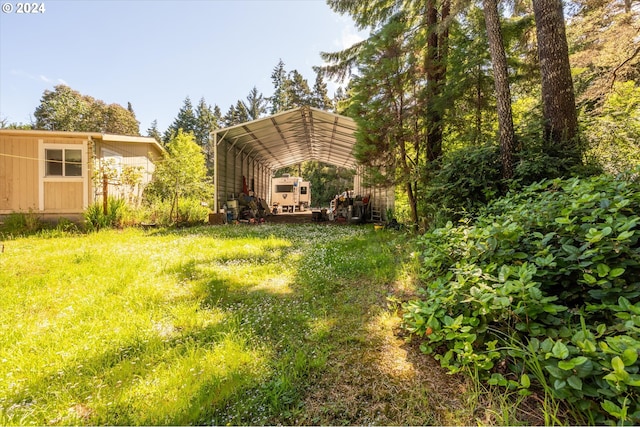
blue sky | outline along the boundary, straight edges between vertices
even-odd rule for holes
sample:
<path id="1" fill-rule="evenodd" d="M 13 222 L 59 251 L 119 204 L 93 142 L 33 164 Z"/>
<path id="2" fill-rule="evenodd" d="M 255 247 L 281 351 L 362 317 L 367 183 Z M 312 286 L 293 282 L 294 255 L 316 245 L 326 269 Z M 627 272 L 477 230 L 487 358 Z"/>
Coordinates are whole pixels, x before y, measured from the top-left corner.
<path id="1" fill-rule="evenodd" d="M 44 14 L 17 14 L 17 1 L 1 0 L 3 11 L 0 15 L 0 117 L 10 122 L 29 123 L 44 91 L 63 83 L 85 95 L 124 106 L 131 102 L 140 124 L 143 136 L 155 118 L 162 133 L 172 121 L 188 95 L 194 105 L 203 97 L 212 106 L 217 104 L 224 113 L 240 99 L 244 100 L 254 85 L 265 96 L 271 96 L 273 89 L 270 75 L 281 58 L 287 71 L 296 69 L 313 85 L 316 76 L 311 67 L 322 64 L 319 52 L 340 50 L 362 39 L 367 33 L 357 31 L 350 18 L 333 12 L 323 0 L 235 0 L 172 1 L 168 0 L 93 1 L 89 0 L 48 0 L 36 2 L 44 5 Z M 337 85 L 329 82 L 331 96 Z M 7 2 L 13 10 L 6 14 Z"/>

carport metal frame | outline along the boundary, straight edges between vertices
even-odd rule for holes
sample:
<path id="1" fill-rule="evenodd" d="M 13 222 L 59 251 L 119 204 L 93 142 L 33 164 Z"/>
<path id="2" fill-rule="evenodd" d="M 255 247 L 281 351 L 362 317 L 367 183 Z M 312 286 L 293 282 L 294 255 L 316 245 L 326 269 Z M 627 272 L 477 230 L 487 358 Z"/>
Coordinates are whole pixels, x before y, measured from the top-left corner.
<path id="1" fill-rule="evenodd" d="M 248 122 L 214 131 L 211 135 L 214 163 L 214 182 L 216 202 L 215 210 L 216 214 L 226 201 L 230 190 L 234 193 L 238 191 L 240 177 L 245 177 L 253 183 L 257 178 L 259 188 L 252 188 L 258 197 L 265 199 L 270 204 L 271 178 L 278 169 L 297 164 L 308 159 L 356 170 L 357 174 L 354 184 L 354 190 L 361 194 L 367 193 L 367 189 L 361 187 L 362 180 L 361 173 L 363 168 L 358 165 L 353 154 L 357 125 L 351 118 L 311 107 L 304 106 Z M 389 191 L 385 190 L 384 211 L 389 206 L 388 195 Z M 223 180 L 223 190 L 220 185 Z"/>

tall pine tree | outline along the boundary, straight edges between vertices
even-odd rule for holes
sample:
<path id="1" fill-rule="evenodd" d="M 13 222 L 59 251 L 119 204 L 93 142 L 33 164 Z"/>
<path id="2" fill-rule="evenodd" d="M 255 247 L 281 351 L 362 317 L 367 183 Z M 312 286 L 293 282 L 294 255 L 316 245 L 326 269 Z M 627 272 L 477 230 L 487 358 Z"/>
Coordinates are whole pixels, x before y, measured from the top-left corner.
<path id="1" fill-rule="evenodd" d="M 249 120 L 255 120 L 260 118 L 267 110 L 266 106 L 267 102 L 261 93 L 259 93 L 258 88 L 254 86 L 246 98 L 247 102 L 243 103 L 248 114 Z"/>
<path id="2" fill-rule="evenodd" d="M 165 132 L 163 140 L 167 143 L 172 139 L 175 134 L 176 136 L 181 128 L 184 133 L 189 133 L 196 134 L 197 126 L 197 118 L 191 101 L 189 96 L 187 96 L 184 101 L 182 106 L 179 111 L 177 116 Z"/>

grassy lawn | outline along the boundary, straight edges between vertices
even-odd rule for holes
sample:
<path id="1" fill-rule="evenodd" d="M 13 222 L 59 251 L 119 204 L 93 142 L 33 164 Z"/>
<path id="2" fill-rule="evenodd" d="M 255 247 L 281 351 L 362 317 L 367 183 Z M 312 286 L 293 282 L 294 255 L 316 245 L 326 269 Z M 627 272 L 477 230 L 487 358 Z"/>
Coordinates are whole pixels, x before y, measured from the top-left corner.
<path id="1" fill-rule="evenodd" d="M 0 261 L 0 424 L 182 425 L 189 424 L 466 424 L 473 421 L 461 399 L 465 387 L 397 336 L 399 318 L 387 305 L 387 295 L 410 287 L 416 264 L 404 250 L 402 234 L 375 231 L 370 227 L 341 227 L 317 225 L 212 226 L 181 230 L 111 230 L 91 234 L 17 238 L 6 242 Z"/>

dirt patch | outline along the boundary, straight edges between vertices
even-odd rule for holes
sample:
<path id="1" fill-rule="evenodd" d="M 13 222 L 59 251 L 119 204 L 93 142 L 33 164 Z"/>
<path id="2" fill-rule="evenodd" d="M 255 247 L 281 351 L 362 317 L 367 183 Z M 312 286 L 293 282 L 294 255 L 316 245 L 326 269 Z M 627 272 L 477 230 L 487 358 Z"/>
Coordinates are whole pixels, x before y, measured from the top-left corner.
<path id="1" fill-rule="evenodd" d="M 267 216 L 265 220 L 267 223 L 282 224 L 293 224 L 308 223 L 312 223 L 312 211 L 304 211 L 306 212 L 290 213 L 280 213 L 275 215 L 271 215 Z"/>
<path id="2" fill-rule="evenodd" d="M 266 216 L 265 223 L 282 224 L 301 224 L 310 223 L 324 225 L 343 225 L 347 224 L 346 222 L 332 221 L 322 221 L 318 222 L 313 220 L 312 211 L 308 210 L 310 211 L 291 213 L 286 212 L 273 215 Z"/>
<path id="3" fill-rule="evenodd" d="M 394 332 L 396 320 L 379 320 L 371 323 L 369 334 L 370 339 L 366 341 L 358 340 L 342 343 L 330 360 L 326 371 L 309 392 L 305 404 L 305 413 L 311 418 L 303 421 L 308 424 L 321 425 L 450 425 L 464 419 L 465 404 L 458 399 L 466 394 L 466 383 L 459 378 L 447 374 L 433 358 L 420 353 L 416 347 L 408 344 Z M 468 419 L 472 424 L 471 413 Z"/>

